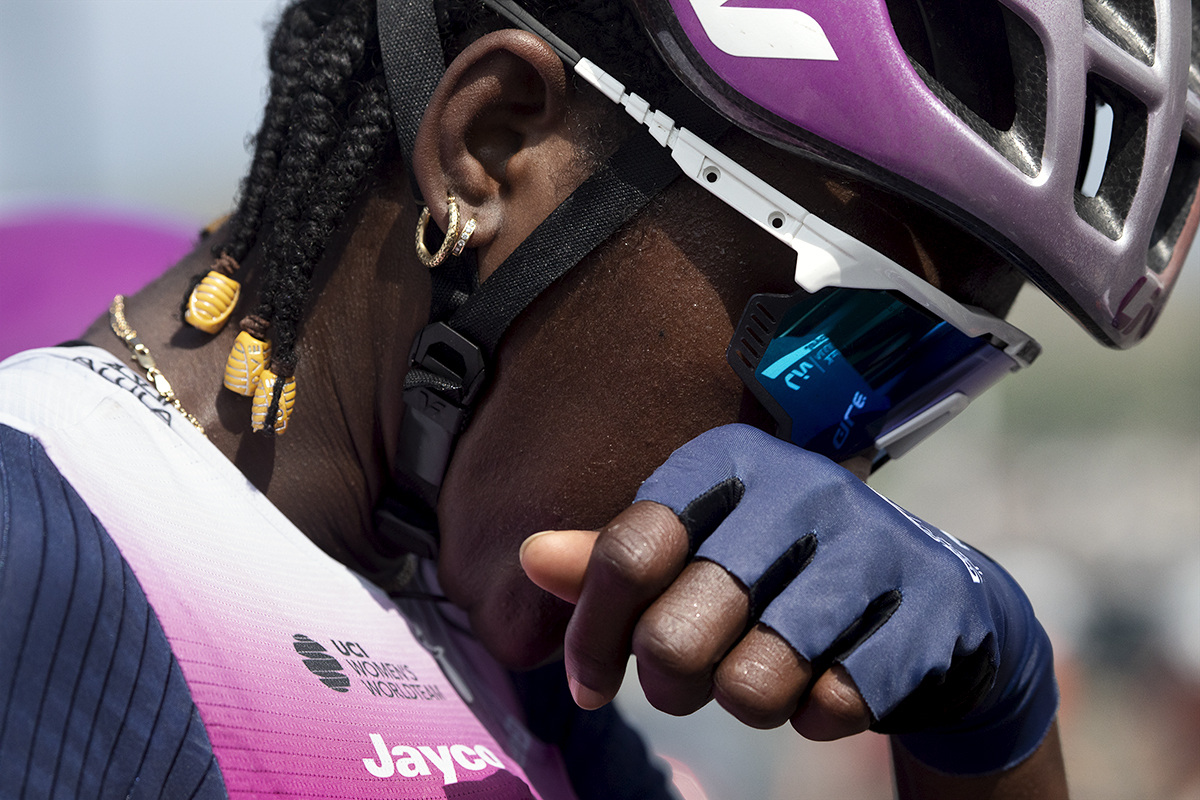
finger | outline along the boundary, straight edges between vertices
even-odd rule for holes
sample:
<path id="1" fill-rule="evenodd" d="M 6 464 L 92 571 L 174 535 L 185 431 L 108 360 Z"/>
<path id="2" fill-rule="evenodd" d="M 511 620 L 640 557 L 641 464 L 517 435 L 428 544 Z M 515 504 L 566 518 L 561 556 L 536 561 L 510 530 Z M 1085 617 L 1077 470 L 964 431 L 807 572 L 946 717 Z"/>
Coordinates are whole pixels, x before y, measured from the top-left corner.
<path id="1" fill-rule="evenodd" d="M 650 703 L 660 710 L 677 715 L 692 713 L 712 699 L 713 670 L 724 654 L 736 643 L 748 624 L 749 604 L 747 592 L 740 582 L 716 563 L 698 560 L 688 565 L 676 580 L 643 614 L 635 629 L 632 646 L 643 691 Z"/>
<path id="2" fill-rule="evenodd" d="M 803 737 L 816 741 L 828 741 L 856 734 L 866 730 L 871 723 L 871 713 L 853 681 L 842 665 L 837 664 L 820 676 L 814 685 L 809 696 L 791 720 L 793 726 Z"/>
<path id="3" fill-rule="evenodd" d="M 567 630 L 564 646 L 567 673 L 573 696 L 581 707 L 591 709 L 609 702 L 619 689 L 629 655 L 633 630 L 642 613 L 682 571 L 688 556 L 688 539 L 685 529 L 673 511 L 657 503 L 642 501 L 634 504 L 620 514 L 601 531 L 592 551 L 576 608 Z"/>
<path id="4" fill-rule="evenodd" d="M 797 710 L 811 679 L 811 665 L 774 631 L 761 624 L 754 627 L 720 663 L 715 672 L 714 693 L 719 704 L 741 722 L 749 726 L 762 729 L 775 728 L 787 721 Z"/>
<path id="5" fill-rule="evenodd" d="M 520 562 L 526 574 L 535 585 L 572 604 L 578 601 L 591 552 L 599 533 L 595 531 L 545 531 L 532 535 L 522 543 L 519 553 Z"/>

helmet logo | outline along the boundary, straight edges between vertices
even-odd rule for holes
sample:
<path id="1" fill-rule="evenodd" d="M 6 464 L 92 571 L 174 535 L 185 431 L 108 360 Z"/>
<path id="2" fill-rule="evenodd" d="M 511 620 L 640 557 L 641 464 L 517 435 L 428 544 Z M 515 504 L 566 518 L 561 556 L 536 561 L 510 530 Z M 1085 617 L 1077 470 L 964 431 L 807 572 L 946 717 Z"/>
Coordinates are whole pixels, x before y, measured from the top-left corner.
<path id="1" fill-rule="evenodd" d="M 756 0 L 689 0 L 707 35 L 716 47 L 727 54 L 740 57 L 830 61 L 838 60 L 831 43 L 819 23 L 811 16 L 797 9 L 772 7 L 768 8 L 748 6 Z"/>
<path id="2" fill-rule="evenodd" d="M 1142 276 L 1132 285 L 1123 298 L 1112 321 L 1113 328 L 1119 329 L 1123 335 L 1130 335 L 1140 324 L 1143 330 L 1134 337 L 1140 339 L 1147 335 L 1155 319 L 1160 298 L 1163 289 L 1151 281 L 1146 276 Z"/>

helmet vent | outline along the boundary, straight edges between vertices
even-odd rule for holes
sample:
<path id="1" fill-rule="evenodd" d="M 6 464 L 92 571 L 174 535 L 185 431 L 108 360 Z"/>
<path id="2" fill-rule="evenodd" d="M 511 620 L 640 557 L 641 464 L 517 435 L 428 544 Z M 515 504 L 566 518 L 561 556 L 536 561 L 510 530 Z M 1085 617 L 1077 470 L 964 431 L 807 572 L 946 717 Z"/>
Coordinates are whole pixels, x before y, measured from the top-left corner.
<path id="1" fill-rule="evenodd" d="M 1097 195 L 1107 162 L 1111 144 L 1114 113 L 1111 105 L 1099 98 L 1093 98 L 1094 103 L 1085 126 L 1091 128 L 1092 136 L 1079 190 L 1084 197 L 1093 198 Z M 1081 157 L 1080 165 L 1084 168 L 1084 159 Z"/>
<path id="2" fill-rule="evenodd" d="M 1027 175 L 1035 176 L 1040 172 L 1045 133 L 1046 65 L 1043 43 L 1025 22 L 995 0 L 885 0 L 899 42 L 916 72 L 939 100 L 996 150 Z"/>
<path id="3" fill-rule="evenodd" d="M 1120 237 L 1140 180 L 1147 135 L 1147 107 L 1118 85 L 1093 73 L 1088 75 L 1084 125 L 1076 183 L 1075 206 L 1080 217 L 1114 241 Z"/>
<path id="4" fill-rule="evenodd" d="M 1161 209 L 1154 226 L 1147 258 L 1147 265 L 1157 273 L 1162 273 L 1166 268 L 1182 235 L 1200 183 L 1200 150 L 1187 139 L 1182 139 L 1179 145 Z"/>
<path id="5" fill-rule="evenodd" d="M 1147 65 L 1153 65 L 1155 56 L 1156 18 L 1153 0 L 1084 0 L 1083 7 L 1086 21 L 1125 51 Z"/>

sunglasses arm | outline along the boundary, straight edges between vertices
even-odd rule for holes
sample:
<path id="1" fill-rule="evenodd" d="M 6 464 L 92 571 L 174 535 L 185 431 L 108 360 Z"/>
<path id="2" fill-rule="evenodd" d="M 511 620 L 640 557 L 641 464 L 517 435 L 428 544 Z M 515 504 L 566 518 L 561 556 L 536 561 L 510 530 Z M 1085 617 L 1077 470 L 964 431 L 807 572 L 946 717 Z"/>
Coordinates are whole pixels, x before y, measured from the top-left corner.
<path id="1" fill-rule="evenodd" d="M 1004 343 L 1004 350 L 1021 367 L 1029 365 L 1041 349 L 1034 341 L 1016 328 L 986 312 L 963 305 L 856 238 L 817 217 L 685 127 L 676 127 L 672 118 L 650 107 L 646 100 L 635 94 L 625 92 L 625 86 L 587 59 L 580 59 L 573 69 L 614 103 L 620 104 L 637 123 L 644 126 L 661 145 L 670 149 L 674 160 L 692 180 L 797 253 L 795 279 L 798 285 L 811 294 L 828 287 L 898 291 L 971 337 L 992 335 Z"/>

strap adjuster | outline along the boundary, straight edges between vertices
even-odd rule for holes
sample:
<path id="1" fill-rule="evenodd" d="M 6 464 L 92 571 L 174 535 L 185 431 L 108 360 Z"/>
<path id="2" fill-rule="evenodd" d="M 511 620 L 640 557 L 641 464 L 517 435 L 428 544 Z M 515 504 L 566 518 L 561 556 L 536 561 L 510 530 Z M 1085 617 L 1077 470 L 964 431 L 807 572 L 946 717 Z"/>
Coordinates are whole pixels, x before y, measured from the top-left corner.
<path id="1" fill-rule="evenodd" d="M 441 378 L 446 382 L 432 381 L 415 376 L 416 380 L 405 379 L 406 390 L 416 383 L 433 386 L 463 408 L 469 407 L 473 402 L 486 377 L 486 360 L 480 347 L 444 322 L 439 321 L 428 325 L 417 337 L 410 352 L 410 364 Z"/>
<path id="2" fill-rule="evenodd" d="M 440 487 L 457 439 L 468 421 L 473 403 L 486 381 L 486 359 L 478 346 L 443 322 L 435 322 L 426 327 L 417 337 L 410 352 L 410 367 L 403 392 L 405 410 L 399 434 L 394 473 L 395 497 L 385 500 L 376 514 L 376 531 L 401 550 L 427 557 L 435 557 L 438 537 L 435 511 Z"/>
<path id="3" fill-rule="evenodd" d="M 412 348 L 410 373 L 405 380 L 404 400 L 406 407 L 400 433 L 397 457 L 397 472 L 406 472 L 421 481 L 419 494 L 433 507 L 457 437 L 465 427 L 472 405 L 486 379 L 485 359 L 479 347 L 443 322 L 437 322 L 428 326 L 419 334 Z"/>

